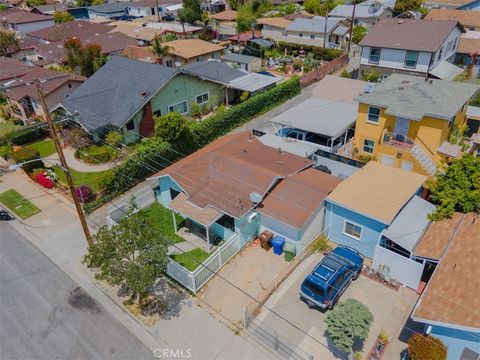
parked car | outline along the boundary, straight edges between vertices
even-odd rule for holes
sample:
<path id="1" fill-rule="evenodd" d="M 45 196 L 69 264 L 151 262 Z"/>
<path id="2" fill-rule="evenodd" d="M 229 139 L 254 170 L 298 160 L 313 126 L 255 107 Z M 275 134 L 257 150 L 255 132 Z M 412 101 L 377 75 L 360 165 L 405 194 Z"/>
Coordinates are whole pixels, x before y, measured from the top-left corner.
<path id="1" fill-rule="evenodd" d="M 169 22 L 174 21 L 176 17 L 175 16 L 173 13 L 166 13 L 166 14 L 162 16 L 162 20 L 165 21 Z"/>
<path id="2" fill-rule="evenodd" d="M 332 309 L 338 301 L 340 297 L 353 280 L 357 279 L 360 274 L 363 264 L 363 258 L 358 251 L 350 247 L 342 246 L 336 248 L 329 254 L 322 259 L 322 260 L 304 280 L 301 285 L 300 292 L 300 297 L 307 302 L 310 307 L 319 307 L 323 309 Z"/>

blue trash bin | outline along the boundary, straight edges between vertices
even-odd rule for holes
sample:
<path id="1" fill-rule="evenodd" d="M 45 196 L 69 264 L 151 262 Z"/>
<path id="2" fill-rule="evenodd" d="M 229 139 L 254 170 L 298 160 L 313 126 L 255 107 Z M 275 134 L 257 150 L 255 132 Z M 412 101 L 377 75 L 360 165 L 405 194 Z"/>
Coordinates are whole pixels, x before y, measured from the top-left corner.
<path id="1" fill-rule="evenodd" d="M 271 242 L 273 249 L 274 254 L 278 255 L 282 255 L 283 251 L 283 248 L 285 244 L 285 237 L 279 235 L 275 235 L 272 239 Z"/>

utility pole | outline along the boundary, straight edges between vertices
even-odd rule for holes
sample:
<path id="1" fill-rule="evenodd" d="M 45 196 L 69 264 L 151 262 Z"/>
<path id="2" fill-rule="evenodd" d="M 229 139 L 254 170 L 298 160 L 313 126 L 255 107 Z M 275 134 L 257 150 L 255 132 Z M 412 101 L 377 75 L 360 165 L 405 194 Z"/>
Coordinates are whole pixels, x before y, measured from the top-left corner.
<path id="1" fill-rule="evenodd" d="M 350 27 L 350 34 L 349 39 L 347 52 L 348 56 L 349 59 L 350 57 L 350 53 L 351 45 L 353 34 L 353 29 L 355 18 L 355 14 L 357 1 L 355 0 L 353 2 L 353 9 L 351 22 Z"/>
<path id="2" fill-rule="evenodd" d="M 161 21 L 159 7 L 159 0 L 156 0 L 156 7 L 157 17 L 159 24 Z"/>
<path id="3" fill-rule="evenodd" d="M 42 108 L 45 118 L 48 124 L 49 128 L 50 135 L 55 145 L 56 150 L 59 156 L 61 164 L 65 173 L 70 192 L 74 202 L 83 230 L 85 236 L 89 247 L 93 246 L 91 235 L 89 230 L 83 210 L 75 192 L 74 184 L 60 143 L 49 111 L 43 94 L 41 89 L 39 80 L 35 78 L 34 83 L 37 94 L 40 100 L 40 104 Z"/>
<path id="4" fill-rule="evenodd" d="M 326 11 L 324 19 L 325 23 L 324 30 L 324 42 L 323 47 L 326 48 L 327 48 L 328 43 L 327 27 L 329 11 L 329 1 L 331 0 L 327 0 L 325 1 L 326 7 Z"/>

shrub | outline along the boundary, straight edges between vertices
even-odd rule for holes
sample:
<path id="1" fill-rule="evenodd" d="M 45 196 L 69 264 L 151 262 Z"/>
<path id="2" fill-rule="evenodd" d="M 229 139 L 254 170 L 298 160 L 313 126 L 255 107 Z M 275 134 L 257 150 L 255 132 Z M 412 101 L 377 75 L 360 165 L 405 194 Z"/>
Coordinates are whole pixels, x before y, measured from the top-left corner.
<path id="1" fill-rule="evenodd" d="M 364 25 L 360 24 L 357 24 L 353 29 L 352 41 L 354 44 L 358 44 L 364 37 L 367 34 L 368 30 Z"/>
<path id="2" fill-rule="evenodd" d="M 191 115 L 193 118 L 200 119 L 202 114 L 201 112 L 201 108 L 200 107 L 196 101 L 193 101 L 191 105 Z"/>
<path id="3" fill-rule="evenodd" d="M 92 164 L 100 164 L 109 162 L 116 158 L 117 154 L 116 150 L 115 150 L 110 147 L 106 145 L 100 146 L 92 145 L 80 150 L 75 153 L 76 157 L 87 163 Z"/>
<path id="4" fill-rule="evenodd" d="M 346 78 L 351 78 L 351 74 L 347 71 L 349 70 L 344 69 L 341 74 L 341 77 Z"/>
<path id="5" fill-rule="evenodd" d="M 293 56 L 297 56 L 300 50 L 303 49 L 306 54 L 312 53 L 317 60 L 329 61 L 333 60 L 341 55 L 342 55 L 342 51 L 337 49 L 326 48 L 313 46 L 303 45 L 291 43 L 283 42 L 279 42 L 277 46 L 283 55 L 285 53 L 285 49 L 287 49 L 288 54 Z"/>
<path id="6" fill-rule="evenodd" d="M 10 144 L 0 145 L 0 156 L 7 160 L 12 156 L 12 147 Z"/>
<path id="7" fill-rule="evenodd" d="M 380 78 L 380 74 L 376 69 L 372 69 L 368 71 L 362 71 L 361 74 L 362 80 L 370 82 L 378 82 L 378 81 Z"/>
<path id="8" fill-rule="evenodd" d="M 89 201 L 90 200 L 92 195 L 92 191 L 89 186 L 85 185 L 81 185 L 75 189 L 75 193 L 80 202 L 84 203 Z"/>
<path id="9" fill-rule="evenodd" d="M 66 128 L 62 130 L 61 135 L 64 143 L 78 150 L 85 148 L 91 144 L 90 135 L 84 130 L 80 128 Z"/>
<path id="10" fill-rule="evenodd" d="M 420 334 L 414 333 L 408 341 L 408 351 L 409 355 L 412 360 L 445 360 L 447 357 L 447 348 L 445 344 L 439 339 L 432 336 L 424 336 Z"/>
<path id="11" fill-rule="evenodd" d="M 27 163 L 22 166 L 25 172 L 30 173 L 35 169 L 44 167 L 42 160 L 27 162 L 36 159 L 40 159 L 39 151 L 35 149 L 27 149 L 23 148 L 13 152 L 12 157 L 15 162 L 19 164 L 22 163 Z"/>
<path id="12" fill-rule="evenodd" d="M 47 175 L 46 171 L 44 171 L 37 173 L 37 175 L 35 177 L 36 181 L 42 186 L 48 189 L 50 189 L 54 187 L 55 183 L 54 181 L 47 177 Z"/>
<path id="13" fill-rule="evenodd" d="M 6 134 L 5 136 L 6 140 L 10 142 L 15 145 L 23 145 L 42 139 L 46 136 L 47 132 L 46 128 L 40 127 L 33 127 L 35 128 L 29 127 L 31 128 L 26 128 Z"/>
<path id="14" fill-rule="evenodd" d="M 296 71 L 300 71 L 302 67 L 302 61 L 300 60 L 295 60 L 292 65 L 293 67 Z"/>
<path id="15" fill-rule="evenodd" d="M 117 147 L 122 141 L 123 137 L 122 136 L 119 132 L 115 131 L 111 131 L 106 135 L 106 139 L 107 144 L 113 147 Z"/>

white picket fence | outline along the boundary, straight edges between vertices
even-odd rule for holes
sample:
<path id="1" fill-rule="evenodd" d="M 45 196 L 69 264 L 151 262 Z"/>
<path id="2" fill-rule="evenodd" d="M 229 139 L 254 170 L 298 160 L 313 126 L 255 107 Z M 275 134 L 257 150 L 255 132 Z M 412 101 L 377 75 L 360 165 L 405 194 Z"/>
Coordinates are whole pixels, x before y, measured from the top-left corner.
<path id="1" fill-rule="evenodd" d="M 167 274 L 189 290 L 195 293 L 204 286 L 209 279 L 230 259 L 241 250 L 242 246 L 238 234 L 234 234 L 231 238 L 227 240 L 218 248 L 194 271 L 190 271 L 185 268 L 172 259 L 170 259 L 167 268 Z"/>

